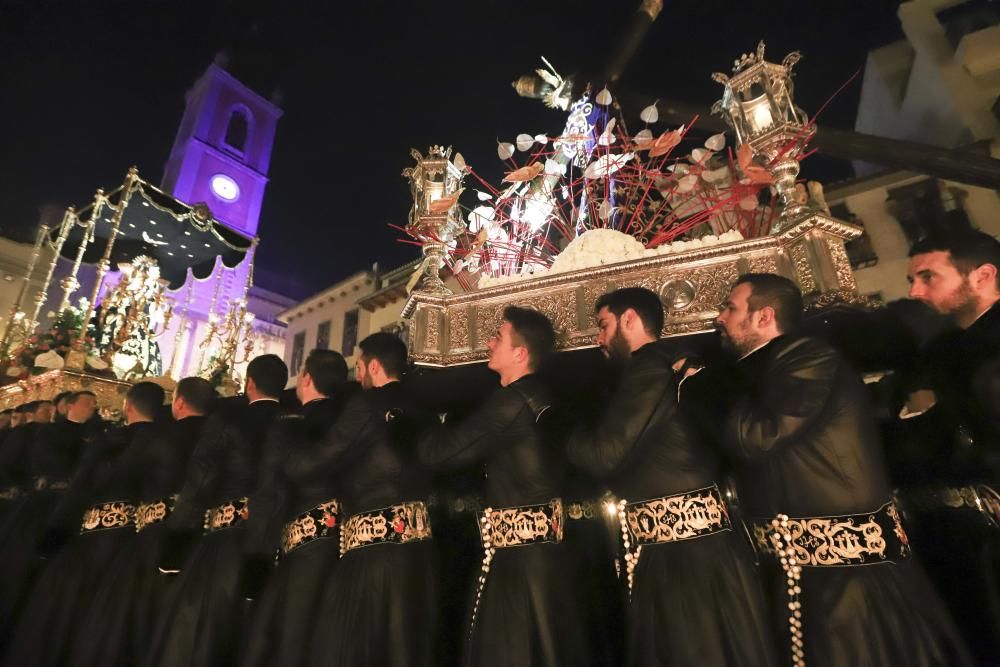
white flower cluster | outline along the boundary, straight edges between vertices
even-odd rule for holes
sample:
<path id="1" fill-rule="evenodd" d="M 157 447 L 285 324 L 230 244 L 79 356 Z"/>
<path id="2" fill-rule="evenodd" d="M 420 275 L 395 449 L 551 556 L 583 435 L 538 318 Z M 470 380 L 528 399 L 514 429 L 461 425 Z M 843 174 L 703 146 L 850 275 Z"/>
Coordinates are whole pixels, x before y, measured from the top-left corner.
<path id="1" fill-rule="evenodd" d="M 600 228 L 589 230 L 572 241 L 555 259 L 551 267 L 508 276 L 493 278 L 483 275 L 477 287 L 484 288 L 513 283 L 524 280 L 601 266 L 689 251 L 701 248 L 742 241 L 744 237 L 738 230 L 731 230 L 720 235 L 709 235 L 696 239 L 677 241 L 648 250 L 635 237 L 616 230 Z"/>

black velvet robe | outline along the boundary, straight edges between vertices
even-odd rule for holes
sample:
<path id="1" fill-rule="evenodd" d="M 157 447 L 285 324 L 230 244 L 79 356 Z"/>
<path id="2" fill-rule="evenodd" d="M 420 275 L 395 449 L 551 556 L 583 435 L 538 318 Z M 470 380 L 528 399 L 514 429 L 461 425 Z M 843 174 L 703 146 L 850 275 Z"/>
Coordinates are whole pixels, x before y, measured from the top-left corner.
<path id="1" fill-rule="evenodd" d="M 49 483 L 67 483 L 75 472 L 85 447 L 85 439 L 92 432 L 90 426 L 63 420 L 37 430 L 30 448 L 22 454 L 26 461 L 24 478 L 17 477 L 29 491 L 15 501 L 0 532 L 0 603 L 0 651 L 5 647 L 43 563 L 39 558 L 37 545 L 46 531 L 52 511 L 66 490 L 32 490 L 33 481 L 43 478 Z"/>
<path id="2" fill-rule="evenodd" d="M 736 369 L 744 389 L 725 424 L 732 453 L 743 461 L 740 482 L 745 512 L 749 518 L 771 518 L 780 512 L 796 518 L 856 514 L 874 511 L 891 499 L 882 458 L 879 436 L 864 387 L 858 375 L 835 350 L 817 339 L 781 337 L 739 362 Z M 801 582 L 805 662 L 810 665 L 906 665 L 910 667 L 966 664 L 969 659 L 950 619 L 913 557 L 863 566 L 803 568 Z M 782 577 L 774 586 L 774 602 L 779 630 L 787 638 L 787 587 Z"/>
<path id="3" fill-rule="evenodd" d="M 161 521 L 136 534 L 130 545 L 117 551 L 97 575 L 94 594 L 76 627 L 69 664 L 84 667 L 95 665 L 138 665 L 149 642 L 152 629 L 164 600 L 170 578 L 159 572 L 157 567 L 167 523 Z M 152 437 L 148 437 L 130 448 L 123 456 L 123 467 L 136 473 L 131 477 L 129 499 L 135 504 L 168 499 L 180 490 L 188 460 L 205 424 L 205 417 L 191 416 L 163 427 Z"/>
<path id="4" fill-rule="evenodd" d="M 592 664 L 593 656 L 585 644 L 576 591 L 579 585 L 565 570 L 569 555 L 564 544 L 543 543 L 496 550 L 466 649 L 466 665 L 581 666 Z M 561 466 L 537 421 L 550 406 L 549 394 L 539 379 L 530 375 L 496 391 L 481 408 L 459 424 L 435 428 L 419 442 L 420 460 L 431 469 L 446 470 L 484 463 L 486 479 L 486 502 L 491 508 L 544 504 L 561 495 Z M 460 632 L 469 633 L 469 619 Z"/>
<path id="5" fill-rule="evenodd" d="M 251 497 L 251 506 L 266 508 L 267 516 L 257 514 L 248 526 L 248 552 L 270 572 L 266 582 L 247 582 L 264 588 L 256 597 L 244 654 L 239 664 L 246 666 L 301 665 L 308 653 L 308 640 L 314 625 L 313 618 L 321 602 L 322 581 L 331 575 L 339 559 L 338 533 L 302 546 L 281 558 L 276 567 L 272 567 L 284 524 L 320 504 L 338 497 L 340 483 L 338 475 L 318 466 L 300 472 L 290 463 L 301 459 L 316 465 L 324 450 L 318 444 L 343 410 L 347 397 L 346 387 L 343 395 L 311 401 L 300 408 L 301 417 L 282 419 L 273 427 L 265 444 L 258 491 Z M 337 522 L 342 523 L 345 518 L 342 513 Z"/>
<path id="6" fill-rule="evenodd" d="M 436 570 L 431 539 L 407 544 L 378 544 L 349 551 L 322 584 L 321 600 L 311 626 L 307 664 L 350 667 L 430 667 L 432 660 L 436 611 Z M 427 492 L 426 478 L 417 461 L 414 441 L 425 423 L 409 403 L 399 382 L 392 382 L 382 387 L 369 389 L 352 399 L 310 459 L 300 458 L 288 461 L 288 473 L 296 478 L 326 474 L 339 476 L 343 481 L 341 492 L 347 515 L 387 507 L 404 501 L 425 500 Z"/>
<path id="7" fill-rule="evenodd" d="M 741 534 L 732 530 L 688 540 L 644 546 L 637 566 L 626 618 L 626 664 L 637 667 L 696 664 L 757 666 L 775 664 L 774 642 L 760 585 L 749 548 Z M 575 432 L 568 445 L 570 462 L 606 479 L 611 491 L 620 499 L 635 502 L 700 489 L 718 482 L 717 462 L 709 446 L 699 441 L 677 405 L 677 386 L 671 366 L 672 358 L 654 342 L 634 352 L 605 414 L 596 429 Z"/>
<path id="8" fill-rule="evenodd" d="M 29 601 L 19 621 L 7 660 L 8 665 L 61 666 L 67 664 L 75 634 L 88 613 L 99 581 L 109 575 L 107 568 L 116 554 L 134 548 L 136 534 L 133 526 L 79 533 L 82 517 L 87 508 L 100 502 L 130 501 L 135 481 L 145 471 L 130 464 L 128 453 L 157 437 L 157 427 L 151 422 L 133 424 L 110 431 L 88 446 L 74 480 L 52 513 L 43 551 L 58 553 L 48 561 L 45 571 L 32 591 Z"/>
<path id="9" fill-rule="evenodd" d="M 195 546 L 173 582 L 143 662 L 148 666 L 207 667 L 235 663 L 249 613 L 239 587 L 244 561 L 245 522 L 201 536 L 205 510 L 252 494 L 256 486 L 263 442 L 270 426 L 284 410 L 277 401 L 263 400 L 246 405 L 228 404 L 210 418 L 193 453 L 175 510 L 168 520 L 168 538 L 162 565 L 174 567 L 179 545 L 187 538 L 194 540 Z M 255 509 L 249 506 L 249 520 L 253 521 Z"/>

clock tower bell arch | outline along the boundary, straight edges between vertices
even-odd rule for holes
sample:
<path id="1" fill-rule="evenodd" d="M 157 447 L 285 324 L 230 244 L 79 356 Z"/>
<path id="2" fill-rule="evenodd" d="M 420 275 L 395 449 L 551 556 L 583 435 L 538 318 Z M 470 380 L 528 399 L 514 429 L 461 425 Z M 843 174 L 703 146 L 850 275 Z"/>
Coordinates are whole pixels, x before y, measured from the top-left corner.
<path id="1" fill-rule="evenodd" d="M 250 89 L 217 64 L 211 64 L 186 95 L 186 108 L 165 168 L 162 187 L 176 198 L 188 204 L 205 203 L 217 220 L 248 236 L 256 236 L 277 124 L 282 114 L 281 109 Z"/>

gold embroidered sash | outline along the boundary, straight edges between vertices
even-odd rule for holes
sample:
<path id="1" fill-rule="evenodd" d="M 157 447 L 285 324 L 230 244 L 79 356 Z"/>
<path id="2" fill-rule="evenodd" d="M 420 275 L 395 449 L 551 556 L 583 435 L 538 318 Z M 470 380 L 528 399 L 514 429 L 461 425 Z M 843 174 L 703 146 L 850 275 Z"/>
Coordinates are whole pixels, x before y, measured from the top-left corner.
<path id="1" fill-rule="evenodd" d="M 173 508 L 176 496 L 157 500 L 145 503 L 141 503 L 137 506 L 136 513 L 135 524 L 137 533 L 151 526 L 162 522 L 166 520 Z"/>
<path id="2" fill-rule="evenodd" d="M 717 486 L 712 486 L 677 495 L 636 502 L 627 503 L 624 508 L 626 526 L 634 544 L 640 545 L 671 542 L 699 537 L 732 528 L 725 503 Z"/>
<path id="3" fill-rule="evenodd" d="M 347 519 L 341 527 L 340 550 L 342 556 L 353 549 L 384 543 L 404 544 L 429 539 L 431 535 L 431 526 L 425 503 L 421 501 L 406 502 L 367 512 L 356 514 Z"/>
<path id="4" fill-rule="evenodd" d="M 331 499 L 299 515 L 285 524 L 282 531 L 280 553 L 285 556 L 292 551 L 316 540 L 333 536 L 337 525 L 340 509 L 339 502 L 335 499 Z"/>
<path id="5" fill-rule="evenodd" d="M 484 547 L 503 548 L 527 545 L 544 542 L 561 542 L 563 537 L 564 514 L 561 499 L 557 498 L 546 504 L 507 507 L 503 508 L 486 508 L 480 518 L 480 531 Z"/>
<path id="6" fill-rule="evenodd" d="M 205 533 L 210 533 L 234 527 L 249 519 L 249 499 L 244 497 L 239 499 L 229 501 L 213 508 L 206 510 L 203 525 Z"/>
<path id="7" fill-rule="evenodd" d="M 85 511 L 81 523 L 80 534 L 84 534 L 101 531 L 128 527 L 134 525 L 136 508 L 133 504 L 122 501 L 110 501 L 93 505 Z"/>

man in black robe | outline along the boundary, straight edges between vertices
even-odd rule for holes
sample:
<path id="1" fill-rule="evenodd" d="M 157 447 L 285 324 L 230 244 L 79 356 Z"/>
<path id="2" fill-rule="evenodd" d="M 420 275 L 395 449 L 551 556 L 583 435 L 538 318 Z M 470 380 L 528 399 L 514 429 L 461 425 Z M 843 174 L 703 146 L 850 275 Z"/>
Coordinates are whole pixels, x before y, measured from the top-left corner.
<path id="1" fill-rule="evenodd" d="M 37 547 L 47 527 L 52 512 L 67 490 L 89 440 L 96 434 L 92 421 L 97 409 L 96 395 L 89 391 L 82 391 L 74 394 L 69 400 L 68 416 L 66 420 L 47 425 L 39 431 L 31 446 L 24 452 L 23 477 L 17 478 L 18 488 L 23 492 L 4 523 L 0 537 L 0 561 L 4 564 L 0 570 L 0 649 L 5 647 L 43 562 L 38 557 Z"/>
<path id="2" fill-rule="evenodd" d="M 718 318 L 724 344 L 740 358 L 735 370 L 740 387 L 725 424 L 726 444 L 742 462 L 740 495 L 758 550 L 778 560 L 774 605 L 794 665 L 906 665 L 910 667 L 967 664 L 968 656 L 947 613 L 913 558 L 885 474 L 878 429 L 861 379 L 840 354 L 820 340 L 794 335 L 802 309 L 801 293 L 791 280 L 772 274 L 746 274 L 736 282 Z"/>
<path id="3" fill-rule="evenodd" d="M 44 426 L 52 422 L 54 411 L 53 403 L 49 401 L 35 401 L 25 405 L 22 411 L 24 422 L 12 429 L 0 443 L 0 525 L 14 505 L 13 501 L 28 490 L 28 464 L 33 446 Z"/>
<path id="4" fill-rule="evenodd" d="M 135 548 L 135 506 L 131 499 L 134 481 L 149 471 L 130 465 L 129 453 L 145 446 L 158 435 L 153 420 L 163 402 L 163 388 L 151 382 L 139 382 L 127 391 L 124 406 L 126 426 L 111 430 L 86 447 L 80 466 L 68 489 L 55 509 L 42 545 L 42 553 L 50 559 L 18 624 L 7 661 L 9 665 L 62 666 L 67 664 L 74 634 L 88 613 L 98 583 L 105 575 L 113 557 L 122 550 Z"/>
<path id="5" fill-rule="evenodd" d="M 248 526 L 248 551 L 251 555 L 244 575 L 244 595 L 255 600 L 246 649 L 240 663 L 246 667 L 280 665 L 291 667 L 301 665 L 308 654 L 307 644 L 323 588 L 318 584 L 331 574 L 339 559 L 339 526 L 343 519 L 339 489 L 340 477 L 319 465 L 325 450 L 322 440 L 359 386 L 347 381 L 347 366 L 342 354 L 331 350 L 314 349 L 307 357 L 297 379 L 295 393 L 300 406 L 299 413 L 280 420 L 273 426 L 264 446 L 258 489 L 251 497 L 251 505 L 266 509 L 267 515 L 256 514 Z M 310 461 L 310 470 L 300 470 L 288 464 L 300 460 Z"/>
<path id="6" fill-rule="evenodd" d="M 661 301 L 655 293 L 642 288 L 623 288 L 604 295 L 595 304 L 599 330 L 597 342 L 608 358 L 626 363 L 618 389 L 596 429 L 576 432 L 568 444 L 569 461 L 605 479 L 618 500 L 617 512 L 621 522 L 630 597 L 626 619 L 626 665 L 639 667 L 681 664 L 754 665 L 777 664 L 763 596 L 749 547 L 733 525 L 718 485 L 717 461 L 711 450 L 698 441 L 677 404 L 677 385 L 671 365 L 673 360 L 657 342 L 665 321 Z"/>
<path id="7" fill-rule="evenodd" d="M 248 498 L 256 486 L 263 442 L 270 427 L 283 411 L 278 400 L 287 381 L 288 368 L 279 356 L 269 354 L 256 357 L 248 364 L 246 387 L 247 404 L 219 408 L 206 425 L 192 455 L 176 506 L 168 520 L 169 535 L 161 562 L 162 572 L 180 572 L 170 590 L 143 664 L 164 667 L 229 665 L 235 662 L 241 637 L 247 621 L 246 607 L 239 586 L 243 570 L 245 529 L 253 511 Z M 193 551 L 185 558 L 185 546 L 194 541 Z"/>
<path id="8" fill-rule="evenodd" d="M 99 574 L 92 599 L 77 625 L 69 665 L 138 665 L 149 642 L 152 627 L 163 604 L 169 578 L 158 571 L 160 552 L 166 531 L 166 522 L 181 486 L 190 455 L 201 434 L 206 417 L 214 405 L 216 394 L 211 384 L 201 377 L 187 377 L 178 382 L 169 408 L 173 421 L 162 426 L 143 442 L 129 448 L 122 463 L 123 469 L 136 472 L 127 491 L 128 498 L 135 506 L 135 537 L 129 548 L 119 549 Z"/>
<path id="9" fill-rule="evenodd" d="M 340 523 L 341 560 L 322 585 L 321 601 L 311 622 L 308 665 L 325 666 L 429 667 L 432 663 L 436 609 L 434 550 L 425 499 L 427 490 L 426 475 L 417 460 L 414 444 L 425 423 L 405 395 L 400 381 L 407 364 L 405 343 L 387 332 L 375 333 L 361 341 L 356 369 L 363 391 L 350 401 L 311 459 L 289 459 L 286 470 L 293 479 L 338 475 L 346 519 Z"/>
<path id="10" fill-rule="evenodd" d="M 485 466 L 487 505 L 479 521 L 484 557 L 472 609 L 461 634 L 468 636 L 465 664 L 479 667 L 512 665 L 582 667 L 593 663 L 584 641 L 575 591 L 578 583 L 565 574 L 568 557 L 562 537 L 566 518 L 561 497 L 562 467 L 538 422 L 551 405 L 548 390 L 534 373 L 553 351 L 555 337 L 551 322 L 541 313 L 526 308 L 507 307 L 499 331 L 489 340 L 489 368 L 499 375 L 501 387 L 479 409 L 455 427 L 443 425 L 427 434 L 419 444 L 420 461 L 431 469 L 446 470 L 477 464 Z"/>
<path id="11" fill-rule="evenodd" d="M 918 523 L 914 541 L 923 548 L 924 561 L 980 661 L 1000 665 L 1000 494 L 1000 356 L 1000 242 L 983 232 L 963 231 L 952 235 L 922 240 L 911 248 L 908 277 L 911 281 L 910 297 L 926 303 L 957 327 L 930 344 L 920 360 L 917 380 L 909 388 L 912 393 L 897 427 L 915 435 L 933 433 L 935 446 L 925 461 L 928 473 L 922 477 L 936 481 L 928 488 L 905 489 Z"/>

